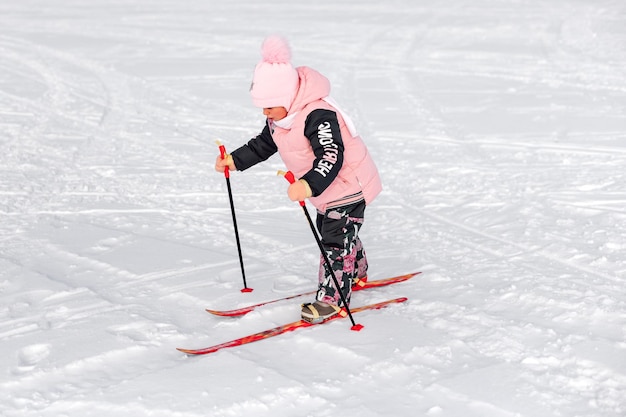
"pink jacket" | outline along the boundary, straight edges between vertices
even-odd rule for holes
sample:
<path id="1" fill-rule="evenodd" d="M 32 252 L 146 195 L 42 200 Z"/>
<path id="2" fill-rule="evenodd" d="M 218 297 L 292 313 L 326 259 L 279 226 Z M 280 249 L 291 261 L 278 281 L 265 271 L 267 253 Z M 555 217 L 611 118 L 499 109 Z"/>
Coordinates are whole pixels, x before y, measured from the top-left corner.
<path id="1" fill-rule="evenodd" d="M 339 205 L 350 203 L 350 196 L 357 196 L 361 193 L 367 205 L 371 203 L 382 190 L 381 180 L 376 166 L 366 146 L 360 136 L 352 136 L 346 124 L 339 111 L 322 99 L 328 96 L 330 92 L 330 84 L 328 79 L 318 72 L 308 67 L 297 67 L 301 85 L 289 110 L 287 117 L 293 116 L 293 120 L 288 130 L 275 126 L 272 136 L 282 159 L 288 170 L 292 171 L 297 178 L 301 177 L 312 169 L 312 162 L 315 158 L 309 140 L 304 134 L 305 123 L 308 116 L 315 109 L 327 109 L 335 112 L 337 117 L 344 146 L 344 157 L 343 164 L 335 180 L 319 195 L 309 199 L 319 212 L 325 212 L 326 208 L 335 204 Z"/>

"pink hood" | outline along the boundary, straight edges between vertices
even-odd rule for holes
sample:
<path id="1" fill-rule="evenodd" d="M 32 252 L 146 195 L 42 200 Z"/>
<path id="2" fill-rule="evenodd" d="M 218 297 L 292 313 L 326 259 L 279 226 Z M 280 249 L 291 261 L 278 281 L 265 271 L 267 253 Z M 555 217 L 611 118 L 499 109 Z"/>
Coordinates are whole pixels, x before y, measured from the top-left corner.
<path id="1" fill-rule="evenodd" d="M 329 80 L 323 75 L 314 69 L 304 66 L 296 68 L 300 81 L 297 93 L 288 111 L 291 114 L 302 110 L 307 105 L 328 96 L 331 88 Z"/>

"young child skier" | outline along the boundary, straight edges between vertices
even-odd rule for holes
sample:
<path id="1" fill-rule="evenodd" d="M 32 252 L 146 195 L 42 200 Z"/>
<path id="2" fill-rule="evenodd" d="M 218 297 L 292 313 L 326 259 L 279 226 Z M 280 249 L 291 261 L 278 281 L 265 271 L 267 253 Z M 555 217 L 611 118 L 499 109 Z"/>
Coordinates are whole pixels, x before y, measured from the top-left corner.
<path id="1" fill-rule="evenodd" d="M 349 302 L 353 285 L 358 285 L 358 280 L 365 280 L 368 266 L 366 256 L 359 235 L 365 209 L 381 191 L 382 187 L 377 168 L 366 147 L 348 116 L 341 111 L 330 97 L 330 81 L 314 69 L 304 66 L 294 68 L 291 63 L 291 50 L 285 38 L 275 35 L 266 38 L 261 47 L 262 60 L 256 65 L 250 90 L 253 104 L 262 109 L 267 121 L 261 133 L 247 143 L 224 157 L 218 156 L 215 165 L 216 172 L 224 172 L 226 166 L 231 170 L 245 170 L 278 152 L 287 168 L 299 179 L 288 186 L 287 195 L 293 201 L 309 200 L 317 210 L 316 226 L 321 236 L 321 242 L 331 264 L 327 265 L 321 255 L 318 291 L 315 302 L 302 304 L 302 319 L 317 323 L 340 312 L 341 299 L 338 289 L 344 296 L 345 300 Z M 336 289 L 330 273 L 334 274 L 340 286 Z"/>

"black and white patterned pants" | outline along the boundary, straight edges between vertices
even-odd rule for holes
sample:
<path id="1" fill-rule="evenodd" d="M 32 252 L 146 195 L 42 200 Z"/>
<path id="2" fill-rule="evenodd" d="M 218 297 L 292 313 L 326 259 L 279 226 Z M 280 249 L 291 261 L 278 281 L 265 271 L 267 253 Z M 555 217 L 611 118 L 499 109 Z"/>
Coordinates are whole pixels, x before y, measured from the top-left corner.
<path id="1" fill-rule="evenodd" d="M 366 205 L 364 200 L 344 206 L 328 209 L 324 214 L 318 213 L 316 221 L 317 228 L 320 233 L 323 246 L 331 264 L 330 269 L 335 276 L 346 301 L 350 300 L 353 279 L 366 277 L 368 267 L 366 255 L 359 237 L 359 232 L 364 220 L 364 213 Z M 329 273 L 329 269 L 323 257 L 320 255 L 319 284 L 316 300 L 340 306 L 341 298 Z"/>

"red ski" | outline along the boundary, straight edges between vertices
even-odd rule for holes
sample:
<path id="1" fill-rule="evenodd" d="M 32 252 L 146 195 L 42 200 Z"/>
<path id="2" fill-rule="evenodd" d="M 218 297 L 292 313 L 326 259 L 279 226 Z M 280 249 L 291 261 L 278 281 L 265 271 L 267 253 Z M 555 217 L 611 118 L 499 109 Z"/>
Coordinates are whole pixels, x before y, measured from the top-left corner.
<path id="1" fill-rule="evenodd" d="M 178 348 L 176 349 L 188 355 L 200 355 L 209 354 L 225 348 L 240 346 L 282 334 L 302 328 L 316 326 L 336 319 L 345 318 L 347 315 L 344 310 L 344 314 L 338 314 L 320 323 L 315 324 L 302 320 L 290 323 L 227 342 L 213 346 L 199 349 L 189 349 Z M 407 298 L 403 297 L 392 299 L 351 309 L 352 314 L 368 310 L 380 309 L 393 304 L 401 303 L 407 301 Z"/>
<path id="2" fill-rule="evenodd" d="M 206 309 L 207 312 L 218 316 L 235 317 L 244 315 L 259 307 L 278 302 L 315 294 L 317 291 L 311 291 L 264 302 L 232 310 L 222 310 Z M 406 281 L 421 273 L 420 271 L 403 275 L 371 281 L 361 281 L 353 287 L 353 291 L 361 290 L 380 287 Z"/>

